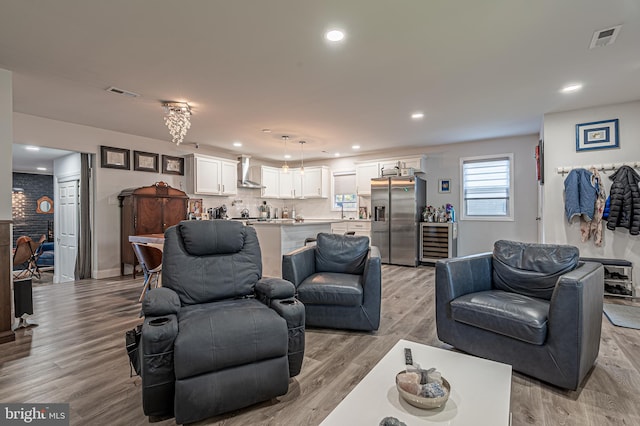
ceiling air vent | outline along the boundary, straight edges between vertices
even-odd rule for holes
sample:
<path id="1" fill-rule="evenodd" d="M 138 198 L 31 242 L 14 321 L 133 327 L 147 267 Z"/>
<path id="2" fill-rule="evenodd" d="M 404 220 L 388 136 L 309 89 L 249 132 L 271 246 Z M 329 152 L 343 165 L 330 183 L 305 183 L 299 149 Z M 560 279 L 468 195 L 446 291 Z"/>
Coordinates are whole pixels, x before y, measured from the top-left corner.
<path id="1" fill-rule="evenodd" d="M 622 25 L 616 26 L 600 30 L 594 32 L 589 49 L 593 49 L 599 47 L 604 47 L 610 45 L 614 43 L 621 29 Z"/>
<path id="2" fill-rule="evenodd" d="M 140 96 L 140 95 L 136 93 L 118 88 L 113 86 L 112 86 L 105 90 L 107 91 L 115 94 L 136 98 Z"/>

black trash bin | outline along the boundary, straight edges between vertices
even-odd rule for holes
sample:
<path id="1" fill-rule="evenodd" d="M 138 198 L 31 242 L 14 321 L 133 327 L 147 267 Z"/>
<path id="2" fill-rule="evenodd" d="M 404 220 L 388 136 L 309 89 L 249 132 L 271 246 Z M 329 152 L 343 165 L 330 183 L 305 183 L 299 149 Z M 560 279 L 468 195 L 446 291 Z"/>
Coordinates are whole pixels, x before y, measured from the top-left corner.
<path id="1" fill-rule="evenodd" d="M 24 328 L 37 325 L 38 324 L 28 322 L 27 317 L 33 314 L 32 282 L 32 281 L 31 277 L 14 281 L 14 303 L 15 317 L 20 319 L 15 329 Z"/>

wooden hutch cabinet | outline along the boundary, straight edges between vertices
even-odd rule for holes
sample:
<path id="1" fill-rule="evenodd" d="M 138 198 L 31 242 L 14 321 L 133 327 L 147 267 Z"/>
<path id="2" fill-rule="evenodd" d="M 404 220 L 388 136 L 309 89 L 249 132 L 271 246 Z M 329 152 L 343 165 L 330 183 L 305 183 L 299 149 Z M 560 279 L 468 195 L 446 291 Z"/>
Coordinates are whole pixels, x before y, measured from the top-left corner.
<path id="1" fill-rule="evenodd" d="M 133 266 L 133 274 L 135 279 L 135 266 L 138 262 L 128 238 L 131 235 L 154 234 L 163 234 L 168 227 L 175 225 L 187 217 L 188 196 L 184 192 L 171 187 L 166 182 L 158 182 L 154 185 L 143 187 L 126 189 L 121 192 L 118 197 L 121 209 L 121 275 L 124 275 L 124 265 L 129 264 Z"/>

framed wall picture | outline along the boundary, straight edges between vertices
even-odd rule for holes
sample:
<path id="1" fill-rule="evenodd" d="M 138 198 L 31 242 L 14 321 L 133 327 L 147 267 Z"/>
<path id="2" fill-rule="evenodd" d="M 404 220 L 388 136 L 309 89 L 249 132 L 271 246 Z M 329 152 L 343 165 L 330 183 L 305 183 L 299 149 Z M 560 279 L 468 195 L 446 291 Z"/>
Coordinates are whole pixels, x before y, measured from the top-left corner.
<path id="1" fill-rule="evenodd" d="M 442 178 L 444 179 L 439 179 L 438 188 L 438 192 L 441 193 L 450 193 L 451 191 L 451 186 L 450 188 L 451 183 L 451 179 L 447 178 Z"/>
<path id="2" fill-rule="evenodd" d="M 159 173 L 159 155 L 154 153 L 143 152 L 134 150 L 134 171 L 141 171 L 152 172 Z"/>
<path id="3" fill-rule="evenodd" d="M 119 169 L 130 170 L 130 149 L 113 148 L 115 147 L 100 146 L 101 158 L 101 167 L 106 168 L 112 168 Z"/>
<path id="4" fill-rule="evenodd" d="M 200 218 L 202 218 L 203 212 L 203 199 L 201 198 L 190 198 L 188 202 L 188 213 L 189 217 Z"/>
<path id="5" fill-rule="evenodd" d="M 576 125 L 576 151 L 593 150 L 615 148 L 619 147 L 619 119 L 608 120 L 586 123 Z"/>
<path id="6" fill-rule="evenodd" d="M 177 157 L 162 155 L 162 173 L 167 174 L 184 175 L 184 157 Z"/>

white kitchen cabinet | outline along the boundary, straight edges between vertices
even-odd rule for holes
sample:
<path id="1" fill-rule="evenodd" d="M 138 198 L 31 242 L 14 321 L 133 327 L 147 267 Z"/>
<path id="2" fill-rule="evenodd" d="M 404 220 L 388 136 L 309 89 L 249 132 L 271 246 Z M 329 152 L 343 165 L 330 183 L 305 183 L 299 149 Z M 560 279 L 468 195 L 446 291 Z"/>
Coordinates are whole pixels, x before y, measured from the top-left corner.
<path id="1" fill-rule="evenodd" d="M 261 166 L 261 183 L 263 187 L 262 190 L 262 198 L 279 198 L 279 179 L 280 169 L 275 167 Z"/>
<path id="2" fill-rule="evenodd" d="M 317 166 L 305 167 L 303 175 L 300 168 L 290 168 L 287 173 L 283 172 L 281 168 L 261 166 L 261 181 L 263 186 L 262 197 L 267 198 L 289 199 L 312 198 L 328 198 L 330 191 L 330 175 L 329 168 L 325 166 Z"/>
<path id="3" fill-rule="evenodd" d="M 305 172 L 301 180 L 301 192 L 303 198 L 328 198 L 330 191 L 330 177 L 329 168 L 325 166 L 318 167 L 309 167 L 305 168 Z"/>
<path id="4" fill-rule="evenodd" d="M 237 172 L 238 168 L 237 166 L 237 162 L 227 161 L 221 161 L 221 182 L 222 186 L 221 195 L 237 195 L 237 185 L 238 179 Z"/>
<path id="5" fill-rule="evenodd" d="M 371 240 L 371 221 L 347 221 L 347 232 L 355 232 L 355 236 L 367 236 Z"/>
<path id="6" fill-rule="evenodd" d="M 344 235 L 347 231 L 347 223 L 343 221 L 341 222 L 333 222 L 331 225 L 331 233 L 336 234 Z"/>
<path id="7" fill-rule="evenodd" d="M 394 169 L 395 167 L 399 167 L 402 169 L 413 169 L 414 173 L 425 173 L 427 169 L 426 160 L 426 156 L 422 155 L 420 156 L 401 158 L 391 158 L 380 161 L 379 165 L 381 170 L 384 168 L 384 170 Z"/>
<path id="8" fill-rule="evenodd" d="M 346 221 L 336 222 L 332 223 L 331 228 L 331 232 L 335 234 L 340 234 L 342 235 L 348 232 L 354 232 L 354 235 L 359 236 L 365 236 L 371 238 L 371 222 L 363 220 L 344 220 Z"/>
<path id="9" fill-rule="evenodd" d="M 186 159 L 187 193 L 193 194 L 210 195 L 233 195 L 237 193 L 237 162 L 220 158 L 197 155 L 188 155 Z"/>
<path id="10" fill-rule="evenodd" d="M 371 179 L 379 177 L 379 162 L 370 162 L 364 163 L 356 164 L 356 190 L 358 195 L 371 195 Z"/>
<path id="11" fill-rule="evenodd" d="M 302 193 L 302 176 L 299 168 L 290 168 L 286 173 L 280 169 L 279 176 L 279 198 L 284 199 L 300 198 Z"/>

